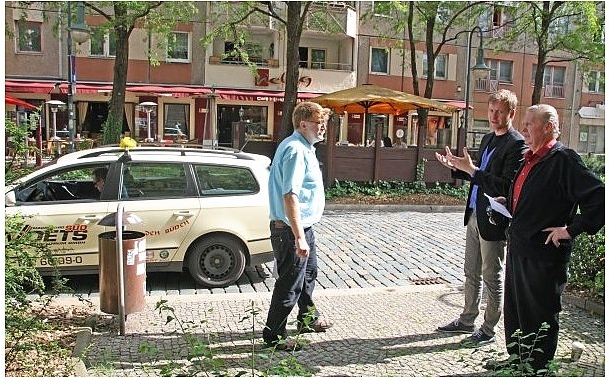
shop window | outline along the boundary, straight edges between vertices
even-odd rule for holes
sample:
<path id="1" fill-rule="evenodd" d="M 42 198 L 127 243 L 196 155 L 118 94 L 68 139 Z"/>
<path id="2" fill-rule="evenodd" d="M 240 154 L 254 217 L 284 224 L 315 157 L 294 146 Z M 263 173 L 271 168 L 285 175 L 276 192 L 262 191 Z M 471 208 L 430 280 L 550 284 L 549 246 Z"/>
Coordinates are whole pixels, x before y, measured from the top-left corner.
<path id="1" fill-rule="evenodd" d="M 18 33 L 17 40 L 17 48 L 19 52 L 41 52 L 41 23 L 35 22 L 18 20 L 20 21 L 16 21 L 17 27 L 16 29 Z"/>
<path id="2" fill-rule="evenodd" d="M 190 139 L 189 126 L 189 114 L 190 106 L 187 104 L 164 104 L 164 124 L 163 139 L 178 140 L 186 140 Z"/>
<path id="3" fill-rule="evenodd" d="M 272 133 L 270 133 L 267 123 L 268 119 L 268 107 L 264 106 L 244 105 L 219 105 L 217 108 L 217 137 L 219 146 L 232 147 L 233 141 L 233 123 L 244 122 L 245 138 L 250 141 L 264 141 L 272 139 Z"/>

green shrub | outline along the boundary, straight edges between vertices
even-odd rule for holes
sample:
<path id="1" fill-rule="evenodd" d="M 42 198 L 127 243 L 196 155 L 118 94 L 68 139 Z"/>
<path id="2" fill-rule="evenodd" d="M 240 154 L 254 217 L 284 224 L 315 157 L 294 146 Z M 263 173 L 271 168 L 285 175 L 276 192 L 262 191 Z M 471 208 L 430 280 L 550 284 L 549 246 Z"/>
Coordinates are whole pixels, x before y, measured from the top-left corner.
<path id="1" fill-rule="evenodd" d="M 604 278 L 605 276 L 605 226 L 596 235 L 589 235 L 584 233 L 576 237 L 569 267 L 569 273 L 568 288 L 583 291 L 592 296 L 604 298 L 605 286 Z"/>

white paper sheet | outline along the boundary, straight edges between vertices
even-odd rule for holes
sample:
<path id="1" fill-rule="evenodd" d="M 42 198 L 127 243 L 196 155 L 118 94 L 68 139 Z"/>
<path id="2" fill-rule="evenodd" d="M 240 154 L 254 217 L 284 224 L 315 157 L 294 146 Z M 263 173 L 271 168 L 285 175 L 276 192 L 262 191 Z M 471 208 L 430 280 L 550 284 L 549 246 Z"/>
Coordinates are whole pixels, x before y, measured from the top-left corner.
<path id="1" fill-rule="evenodd" d="M 494 198 L 486 194 L 483 194 L 488 198 L 491 208 L 494 210 L 498 212 L 504 216 L 508 218 L 512 218 L 512 216 L 505 206 L 502 204 L 494 200 Z"/>

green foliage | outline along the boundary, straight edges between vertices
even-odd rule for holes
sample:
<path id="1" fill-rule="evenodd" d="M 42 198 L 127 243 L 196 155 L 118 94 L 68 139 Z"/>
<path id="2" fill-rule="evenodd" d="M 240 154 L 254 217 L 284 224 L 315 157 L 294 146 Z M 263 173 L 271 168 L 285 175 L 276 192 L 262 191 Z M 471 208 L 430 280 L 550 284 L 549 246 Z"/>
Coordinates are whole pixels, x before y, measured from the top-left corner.
<path id="1" fill-rule="evenodd" d="M 111 111 L 110 111 L 106 121 L 102 125 L 103 138 L 103 142 L 105 145 L 112 144 L 118 144 L 120 140 L 120 136 L 123 131 L 122 128 L 122 120 L 117 120 L 114 116 Z"/>
<path id="2" fill-rule="evenodd" d="M 586 291 L 591 296 L 604 298 L 605 290 L 605 227 L 594 235 L 589 235 L 584 233 L 576 237 L 569 266 L 569 273 L 568 288 L 576 290 Z"/>
<path id="3" fill-rule="evenodd" d="M 583 291 L 588 295 L 594 297 L 604 299 L 605 293 L 605 226 L 596 235 L 590 235 L 583 233 L 575 238 L 569 268 L 568 288 L 572 290 Z M 582 157 L 584 164 L 589 168 L 605 182 L 605 157 L 602 155 L 589 155 Z"/>
<path id="4" fill-rule="evenodd" d="M 441 194 L 466 200 L 469 185 L 465 184 L 459 187 L 456 187 L 449 184 L 444 184 L 436 182 L 434 185 L 428 186 L 422 181 L 407 182 L 403 181 L 369 181 L 365 182 L 343 181 L 335 180 L 333 186 L 325 189 L 325 195 L 328 200 L 337 197 L 345 197 L 361 195 L 378 197 L 383 196 L 395 197 L 413 194 Z"/>
<path id="5" fill-rule="evenodd" d="M 29 152 L 41 152 L 35 146 L 29 145 L 28 138 L 32 125 L 36 125 L 38 121 L 39 111 L 30 115 L 30 120 L 18 126 L 13 120 L 5 117 L 5 134 L 8 142 L 10 140 L 10 145 L 13 150 L 13 154 L 5 163 L 5 179 L 7 183 L 26 174 L 31 172 L 31 168 L 23 167 L 23 162 L 26 158 Z"/>
<path id="6" fill-rule="evenodd" d="M 222 377 L 233 376 L 237 377 L 246 375 L 247 371 L 241 370 L 235 373 L 230 373 L 222 357 L 225 355 L 218 346 L 217 335 L 205 331 L 205 327 L 208 323 L 206 318 L 197 322 L 178 319 L 174 308 L 170 306 L 166 300 L 159 300 L 154 308 L 164 317 L 166 326 L 172 324 L 176 325 L 176 333 L 180 334 L 187 347 L 186 364 L 174 358 L 159 358 L 163 351 L 150 343 L 142 343 L 138 348 L 140 353 L 148 355 L 155 366 L 153 370 L 158 367 L 161 376 L 209 376 Z M 288 357 L 278 357 L 276 348 L 263 349 L 261 352 L 257 353 L 255 317 L 260 314 L 260 309 L 252 302 L 246 310 L 246 315 L 240 319 L 240 323 L 245 324 L 246 331 L 251 331 L 250 372 L 253 377 L 258 376 L 312 376 L 291 352 Z M 316 310 L 311 309 L 308 321 Z M 256 359 L 262 359 L 266 363 L 261 363 Z M 207 312 L 213 312 L 210 308 Z M 286 343 L 281 341 L 277 344 Z"/>
<path id="7" fill-rule="evenodd" d="M 568 366 L 567 368 L 562 367 L 561 361 L 557 359 L 553 359 L 547 364 L 546 368 L 534 371 L 532 364 L 534 360 L 533 356 L 535 352 L 542 352 L 542 349 L 537 347 L 539 341 L 546 336 L 546 333 L 550 327 L 548 323 L 543 322 L 538 331 L 524 335 L 520 329 L 511 335 L 514 340 L 506 346 L 512 348 L 517 348 L 518 354 L 512 354 L 506 359 L 502 360 L 498 359 L 505 356 L 504 352 L 490 346 L 487 348 L 478 348 L 474 350 L 473 354 L 480 351 L 490 355 L 484 358 L 485 363 L 483 367 L 491 371 L 491 375 L 497 377 L 550 377 L 583 376 L 584 370 Z M 468 362 L 468 359 L 461 358 L 461 362 Z"/>
<path id="8" fill-rule="evenodd" d="M 19 216 L 5 216 L 5 356 L 6 369 L 27 371 L 46 376 L 51 376 L 56 369 L 29 369 L 29 367 L 40 363 L 28 361 L 32 352 L 37 352 L 37 361 L 42 357 L 65 357 L 68 363 L 70 354 L 67 350 L 61 348 L 58 342 L 50 342 L 43 339 L 37 339 L 39 334 L 52 328 L 48 320 L 42 316 L 43 312 L 53 299 L 53 297 L 41 295 L 45 292 L 45 283 L 35 267 L 36 262 L 39 257 L 46 257 L 52 261 L 50 252 L 44 243 L 35 239 L 32 233 L 24 233 L 25 220 Z M 60 279 L 53 283 L 59 285 L 64 284 Z M 32 299 L 38 299 L 34 308 Z"/>

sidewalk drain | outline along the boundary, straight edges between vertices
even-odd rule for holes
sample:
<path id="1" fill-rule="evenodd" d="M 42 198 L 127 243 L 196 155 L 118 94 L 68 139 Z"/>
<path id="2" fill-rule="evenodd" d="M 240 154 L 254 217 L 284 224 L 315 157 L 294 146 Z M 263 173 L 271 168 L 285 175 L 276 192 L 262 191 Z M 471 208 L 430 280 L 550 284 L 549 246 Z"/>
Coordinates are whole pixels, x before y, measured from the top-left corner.
<path id="1" fill-rule="evenodd" d="M 411 280 L 415 285 L 428 285 L 443 284 L 447 283 L 449 282 L 440 277 L 436 277 L 434 278 L 423 278 Z"/>

